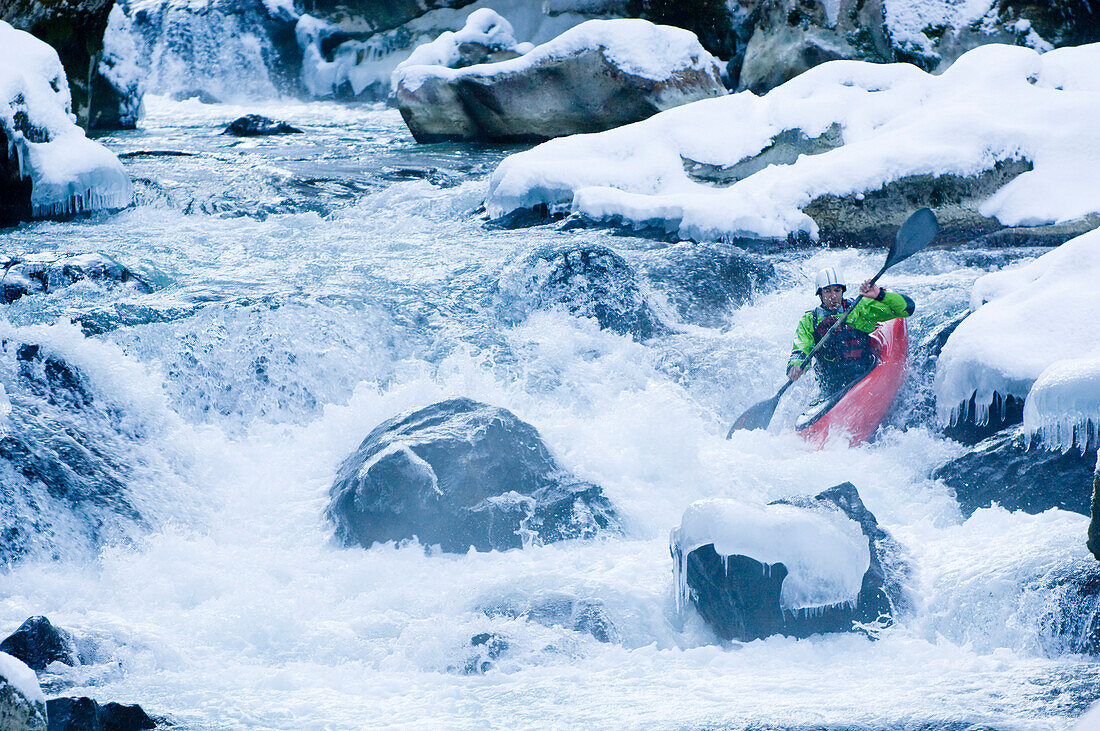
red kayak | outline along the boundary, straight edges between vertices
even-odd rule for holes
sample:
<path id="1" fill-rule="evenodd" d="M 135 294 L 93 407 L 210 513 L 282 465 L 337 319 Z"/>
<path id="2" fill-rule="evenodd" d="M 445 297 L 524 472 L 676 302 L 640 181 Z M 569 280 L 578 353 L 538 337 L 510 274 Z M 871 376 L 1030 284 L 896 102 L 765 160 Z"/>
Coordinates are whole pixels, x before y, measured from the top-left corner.
<path id="1" fill-rule="evenodd" d="M 879 324 L 870 336 L 877 347 L 878 364 L 852 387 L 831 404 L 826 402 L 802 415 L 796 423 L 796 431 L 808 442 L 820 450 L 830 438 L 846 438 L 850 447 L 868 440 L 889 412 L 905 377 L 908 348 L 908 337 L 904 318 L 897 318 Z"/>

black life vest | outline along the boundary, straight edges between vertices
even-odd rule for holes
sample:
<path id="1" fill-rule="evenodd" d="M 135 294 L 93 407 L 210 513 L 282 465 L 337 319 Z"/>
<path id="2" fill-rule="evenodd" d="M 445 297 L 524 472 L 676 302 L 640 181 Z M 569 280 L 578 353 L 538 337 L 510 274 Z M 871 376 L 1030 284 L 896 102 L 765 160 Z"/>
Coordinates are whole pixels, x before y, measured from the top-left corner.
<path id="1" fill-rule="evenodd" d="M 874 358 L 871 341 L 868 334 L 852 326 L 846 320 L 818 353 L 817 357 L 831 364 L 846 365 L 866 364 Z M 813 310 L 815 344 L 819 342 L 843 313 L 851 306 L 851 300 L 843 300 L 842 309 L 831 313 L 820 306 Z"/>

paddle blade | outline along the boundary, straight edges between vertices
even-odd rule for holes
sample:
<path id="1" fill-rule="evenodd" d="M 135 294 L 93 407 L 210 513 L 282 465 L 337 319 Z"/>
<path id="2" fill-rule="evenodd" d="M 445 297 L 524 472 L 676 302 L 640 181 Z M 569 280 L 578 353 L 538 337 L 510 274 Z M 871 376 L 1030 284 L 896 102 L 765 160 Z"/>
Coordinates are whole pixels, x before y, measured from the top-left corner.
<path id="1" fill-rule="evenodd" d="M 734 422 L 725 438 L 730 439 L 733 433 L 739 430 L 766 429 L 771 421 L 778 404 L 781 394 L 774 397 L 758 403 L 751 407 Z"/>
<path id="2" fill-rule="evenodd" d="M 929 244 L 934 238 L 938 231 L 938 223 L 935 215 L 929 208 L 923 208 L 912 214 L 905 222 L 898 231 L 894 245 L 890 249 L 883 271 L 916 253 Z"/>

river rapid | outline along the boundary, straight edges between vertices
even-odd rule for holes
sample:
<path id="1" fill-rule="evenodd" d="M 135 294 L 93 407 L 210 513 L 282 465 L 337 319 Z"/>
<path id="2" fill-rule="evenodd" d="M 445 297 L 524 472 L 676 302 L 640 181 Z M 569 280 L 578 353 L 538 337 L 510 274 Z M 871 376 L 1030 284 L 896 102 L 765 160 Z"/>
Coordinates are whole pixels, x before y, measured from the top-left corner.
<path id="1" fill-rule="evenodd" d="M 982 273 L 1037 256 L 1043 249 L 933 249 L 898 266 L 882 280 L 918 302 L 911 329 L 913 373 L 892 419 L 871 445 L 813 451 L 788 428 L 814 391 L 808 378 L 791 391 L 769 431 L 724 435 L 732 417 L 779 387 L 797 317 L 813 304 L 811 272 L 834 264 L 854 282 L 878 270 L 883 251 L 769 248 L 778 277 L 712 328 L 679 322 L 657 281 L 641 278 L 648 297 L 672 331 L 640 343 L 559 311 L 535 312 L 515 322 L 496 280 L 502 269 L 539 246 L 575 241 L 608 246 L 636 265 L 670 243 L 607 229 L 491 228 L 480 211 L 490 171 L 513 147 L 415 144 L 394 109 L 321 103 L 261 103 L 240 107 L 150 97 L 139 129 L 98 138 L 124 160 L 138 190 L 137 204 L 121 213 L 0 230 L 7 254 L 108 253 L 157 282 L 154 294 L 82 284 L 5 306 L 4 337 L 46 344 L 87 373 L 97 397 L 116 404 L 136 426 L 124 456 L 133 466 L 131 489 L 143 521 L 94 550 L 45 550 L 0 571 L 0 627 L 6 634 L 35 613 L 81 637 L 94 661 L 73 669 L 54 664 L 43 678 L 47 693 L 136 703 L 186 729 L 530 728 L 795 729 L 1067 729 L 1100 694 L 1100 668 L 1090 658 L 1068 654 L 1049 631 L 1055 601 L 1035 581 L 1059 562 L 1091 560 L 1083 546 L 1087 518 L 1055 510 L 1036 516 L 990 508 L 964 522 L 951 493 L 928 474 L 965 448 L 941 437 L 930 410 L 930 375 L 920 364 L 920 339 L 967 306 L 970 285 Z M 322 515 L 339 462 L 383 419 L 455 395 L 506 407 L 537 428 L 563 467 L 602 487 L 624 520 L 624 534 L 502 552 L 444 555 L 413 543 L 344 549 Z M 795 493 L 813 494 L 847 479 L 910 555 L 909 608 L 892 627 L 871 633 L 722 644 L 692 611 L 677 614 L 667 536 L 691 501 L 713 496 L 760 502 Z M 501 609 L 559 595 L 600 602 L 614 627 L 610 642 Z M 300 126 L 305 134 L 244 140 L 219 134 L 227 122 L 245 112 L 264 113 Z M 469 672 L 471 637 L 488 631 L 508 641 L 486 672 Z"/>

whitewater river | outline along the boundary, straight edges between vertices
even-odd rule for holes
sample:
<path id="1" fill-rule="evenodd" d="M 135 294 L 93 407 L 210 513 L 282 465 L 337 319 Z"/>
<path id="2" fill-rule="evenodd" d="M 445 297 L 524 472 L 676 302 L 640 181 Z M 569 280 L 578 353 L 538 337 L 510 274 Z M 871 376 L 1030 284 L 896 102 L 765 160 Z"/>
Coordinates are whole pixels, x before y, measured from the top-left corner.
<path id="1" fill-rule="evenodd" d="M 1063 729 L 1100 695 L 1100 668 L 1088 658 L 1068 654 L 1050 632 L 1055 600 L 1039 581 L 1054 565 L 1086 557 L 1083 516 L 1053 511 L 1037 517 L 986 509 L 964 523 L 949 491 L 928 473 L 964 449 L 940 437 L 929 419 L 929 374 L 918 369 L 920 337 L 967 306 L 970 283 L 983 272 L 1042 253 L 1036 250 L 929 250 L 891 271 L 883 282 L 915 297 L 913 373 L 898 413 L 872 446 L 814 452 L 785 428 L 812 394 L 809 378 L 792 390 L 771 431 L 724 436 L 729 419 L 779 386 L 797 316 L 813 304 L 809 274 L 835 264 L 854 282 L 878 269 L 882 251 L 771 250 L 779 279 L 712 328 L 679 322 L 654 281 L 643 280 L 652 302 L 674 331 L 641 344 L 560 312 L 536 312 L 518 322 L 500 315 L 512 304 L 495 284 L 501 270 L 539 245 L 577 241 L 608 245 L 636 265 L 669 243 L 605 230 L 491 229 L 479 211 L 493 167 L 514 148 L 415 145 L 395 110 L 322 104 L 235 107 L 151 99 L 141 129 L 100 138 L 126 162 L 138 190 L 138 205 L 114 215 L 0 231 L 1 248 L 8 254 L 106 252 L 157 281 L 154 294 L 84 284 L 6 306 L 5 338 L 41 343 L 85 372 L 97 399 L 112 404 L 127 427 L 118 458 L 131 465 L 132 500 L 142 517 L 96 551 L 83 548 L 79 525 L 51 527 L 40 552 L 0 573 L 0 633 L 8 634 L 30 615 L 41 614 L 77 634 L 92 663 L 44 675 L 47 693 L 136 703 L 185 729 L 532 728 L 790 729 Z M 602 486 L 626 524 L 624 535 L 499 553 L 431 554 L 418 545 L 339 548 L 323 515 L 336 468 L 374 426 L 399 412 L 459 394 L 507 408 L 537 427 L 564 468 Z M 795 493 L 814 493 L 848 479 L 855 484 L 871 512 L 903 543 L 913 564 L 910 610 L 875 638 L 852 634 L 722 645 L 693 613 L 677 616 L 667 537 L 689 503 L 709 496 L 761 501 Z M 601 603 L 614 626 L 610 642 L 500 610 L 556 594 Z M 226 122 L 245 112 L 264 112 L 304 128 L 302 135 L 244 140 L 218 135 Z M 473 636 L 487 631 L 506 637 L 508 646 L 485 673 L 466 674 Z"/>

